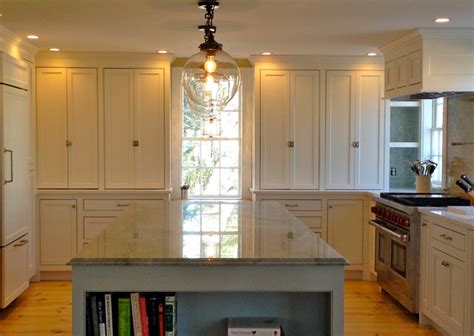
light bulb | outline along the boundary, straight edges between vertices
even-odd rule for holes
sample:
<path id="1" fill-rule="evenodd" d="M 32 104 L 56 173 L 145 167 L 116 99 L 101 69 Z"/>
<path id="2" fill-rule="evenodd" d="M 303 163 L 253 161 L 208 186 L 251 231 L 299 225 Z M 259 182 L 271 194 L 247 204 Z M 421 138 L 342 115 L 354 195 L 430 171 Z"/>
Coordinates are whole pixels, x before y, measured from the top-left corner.
<path id="1" fill-rule="evenodd" d="M 205 63 L 204 64 L 204 68 L 206 72 L 211 73 L 215 72 L 217 68 L 217 64 L 214 59 L 214 56 L 207 56 L 207 59 Z"/>

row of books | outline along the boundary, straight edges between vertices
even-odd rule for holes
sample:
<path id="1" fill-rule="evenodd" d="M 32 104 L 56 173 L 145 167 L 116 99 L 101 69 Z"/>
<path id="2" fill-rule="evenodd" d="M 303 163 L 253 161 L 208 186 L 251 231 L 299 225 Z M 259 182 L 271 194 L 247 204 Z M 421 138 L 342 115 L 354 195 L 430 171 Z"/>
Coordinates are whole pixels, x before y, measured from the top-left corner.
<path id="1" fill-rule="evenodd" d="M 176 336 L 176 297 L 174 293 L 104 293 L 90 292 L 86 294 L 86 336 Z"/>

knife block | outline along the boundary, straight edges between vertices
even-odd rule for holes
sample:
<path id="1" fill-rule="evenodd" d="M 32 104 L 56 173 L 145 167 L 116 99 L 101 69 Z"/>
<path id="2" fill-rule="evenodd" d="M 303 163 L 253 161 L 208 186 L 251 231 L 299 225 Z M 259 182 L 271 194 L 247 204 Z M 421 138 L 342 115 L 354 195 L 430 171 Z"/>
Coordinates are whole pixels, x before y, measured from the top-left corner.
<path id="1" fill-rule="evenodd" d="M 419 193 L 430 193 L 432 185 L 431 184 L 431 176 L 423 176 L 417 175 L 416 178 L 416 192 Z"/>

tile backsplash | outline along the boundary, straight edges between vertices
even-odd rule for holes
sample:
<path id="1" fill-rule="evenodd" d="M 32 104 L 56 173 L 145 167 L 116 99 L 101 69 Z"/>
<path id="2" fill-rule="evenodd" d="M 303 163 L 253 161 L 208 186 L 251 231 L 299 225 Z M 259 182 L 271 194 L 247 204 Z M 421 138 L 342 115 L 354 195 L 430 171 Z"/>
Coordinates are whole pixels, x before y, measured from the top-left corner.
<path id="1" fill-rule="evenodd" d="M 448 98 L 447 129 L 447 187 L 450 193 L 462 194 L 464 192 L 454 184 L 461 174 L 465 174 L 474 179 L 474 145 L 470 144 L 453 146 L 452 142 L 463 142 L 474 143 L 474 94 L 468 94 Z"/>

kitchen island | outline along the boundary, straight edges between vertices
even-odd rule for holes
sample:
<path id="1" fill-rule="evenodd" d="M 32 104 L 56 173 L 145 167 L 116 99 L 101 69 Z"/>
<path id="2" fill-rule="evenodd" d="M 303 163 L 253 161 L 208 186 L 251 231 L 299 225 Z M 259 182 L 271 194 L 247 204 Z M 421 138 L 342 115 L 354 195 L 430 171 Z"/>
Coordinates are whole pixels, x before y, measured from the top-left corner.
<path id="1" fill-rule="evenodd" d="M 274 317 L 279 319 L 286 335 L 343 335 L 343 309 L 344 267 L 347 263 L 344 258 L 276 202 L 214 201 L 171 201 L 152 207 L 133 206 L 101 233 L 70 262 L 73 272 L 73 335 L 86 335 L 86 292 L 176 292 L 178 335 L 226 335 L 226 317 Z"/>

